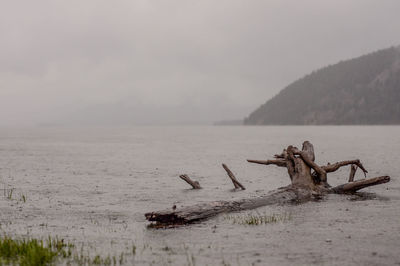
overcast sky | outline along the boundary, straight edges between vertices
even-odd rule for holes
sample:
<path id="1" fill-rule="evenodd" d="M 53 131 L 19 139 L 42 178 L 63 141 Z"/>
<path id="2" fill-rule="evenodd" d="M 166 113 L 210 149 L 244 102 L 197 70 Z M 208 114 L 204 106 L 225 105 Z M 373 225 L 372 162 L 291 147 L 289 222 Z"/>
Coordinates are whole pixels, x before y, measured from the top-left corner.
<path id="1" fill-rule="evenodd" d="M 70 116 L 85 116 L 85 110 L 110 109 L 124 106 L 127 111 L 132 107 L 138 120 L 157 117 L 164 118 L 172 109 L 177 121 L 190 119 L 207 121 L 242 118 L 290 83 L 315 69 L 380 49 L 400 44 L 400 0 L 303 0 L 299 1 L 215 0 L 192 1 L 188 0 L 103 1 L 99 0 L 30 1 L 0 0 L 0 125 L 34 124 L 62 120 Z M 188 111 L 183 115 L 180 108 Z"/>

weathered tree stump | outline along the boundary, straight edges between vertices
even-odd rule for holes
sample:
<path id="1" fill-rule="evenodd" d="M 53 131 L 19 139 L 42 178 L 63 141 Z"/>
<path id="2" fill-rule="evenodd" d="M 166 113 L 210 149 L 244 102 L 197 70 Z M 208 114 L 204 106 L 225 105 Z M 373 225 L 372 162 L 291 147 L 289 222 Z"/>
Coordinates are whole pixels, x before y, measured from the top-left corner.
<path id="1" fill-rule="evenodd" d="M 147 220 L 156 222 L 156 226 L 162 226 L 186 224 L 208 218 L 224 212 L 228 212 L 246 210 L 268 205 L 280 203 L 301 202 L 310 200 L 314 198 L 319 198 L 329 193 L 344 194 L 354 193 L 363 188 L 389 182 L 390 176 L 383 176 L 353 181 L 356 169 L 355 166 L 361 169 L 366 176 L 367 171 L 358 159 L 338 162 L 333 164 L 328 164 L 324 166 L 320 166 L 315 163 L 315 157 L 313 145 L 309 142 L 305 140 L 301 150 L 293 146 L 289 146 L 280 154 L 275 155 L 275 160 L 248 160 L 248 162 L 266 165 L 274 165 L 287 169 L 291 181 L 290 185 L 268 193 L 268 194 L 258 197 L 233 201 L 217 201 L 179 208 L 171 211 L 170 209 L 162 211 L 151 212 L 144 214 Z M 346 165 L 352 166 L 349 178 L 350 182 L 335 187 L 331 187 L 327 181 L 327 173 L 333 172 Z"/>

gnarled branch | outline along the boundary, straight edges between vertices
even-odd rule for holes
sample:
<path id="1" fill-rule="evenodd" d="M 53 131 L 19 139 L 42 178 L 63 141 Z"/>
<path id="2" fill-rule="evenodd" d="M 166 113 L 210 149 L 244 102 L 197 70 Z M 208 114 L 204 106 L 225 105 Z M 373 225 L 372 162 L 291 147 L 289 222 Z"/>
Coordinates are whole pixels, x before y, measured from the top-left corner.
<path id="1" fill-rule="evenodd" d="M 327 173 L 332 172 L 333 172 L 344 166 L 353 164 L 358 166 L 363 172 L 365 177 L 366 177 L 366 173 L 368 173 L 368 172 L 364 167 L 358 158 L 355 160 L 349 160 L 337 162 L 333 164 L 329 164 L 325 166 L 322 166 L 322 170 L 323 168 Z"/>
<path id="2" fill-rule="evenodd" d="M 315 170 L 316 173 L 318 174 L 320 181 L 325 182 L 327 181 L 327 175 L 325 170 L 314 162 L 313 159 L 315 159 L 315 156 L 310 156 L 310 153 L 303 151 L 301 151 L 296 148 L 294 148 L 294 154 L 299 155 L 308 166 Z M 303 146 L 304 148 L 304 143 Z"/>

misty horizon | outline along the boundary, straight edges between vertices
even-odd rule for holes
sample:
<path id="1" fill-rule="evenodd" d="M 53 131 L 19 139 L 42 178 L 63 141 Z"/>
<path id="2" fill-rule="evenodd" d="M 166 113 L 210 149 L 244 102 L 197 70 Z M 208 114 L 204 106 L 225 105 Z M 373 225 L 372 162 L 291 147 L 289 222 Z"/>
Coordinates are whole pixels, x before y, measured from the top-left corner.
<path id="1" fill-rule="evenodd" d="M 290 1 L 247 2 L 241 1 L 201 2 L 171 1 L 167 3 L 143 1 L 110 3 L 105 1 L 71 2 L 36 1 L 24 3 L 23 8 L 19 2 L 4 1 L 0 13 L 0 31 L 4 39 L 0 44 L 0 125 L 75 124 L 183 124 L 209 124 L 221 120 L 242 119 L 290 83 L 319 68 L 375 51 L 400 44 L 400 18 L 397 13 L 400 7 L 399 1 L 345 1 L 323 2 L 310 0 L 299 3 Z"/>

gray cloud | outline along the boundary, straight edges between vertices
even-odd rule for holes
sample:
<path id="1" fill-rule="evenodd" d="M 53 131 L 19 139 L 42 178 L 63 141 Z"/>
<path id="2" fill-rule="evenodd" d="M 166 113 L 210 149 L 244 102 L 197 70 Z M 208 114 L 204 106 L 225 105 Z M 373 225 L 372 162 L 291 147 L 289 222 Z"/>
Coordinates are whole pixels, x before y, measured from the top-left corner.
<path id="1" fill-rule="evenodd" d="M 55 121 L 97 106 L 108 105 L 107 110 L 121 102 L 126 112 L 131 105 L 138 121 L 168 119 L 164 117 L 169 110 L 176 120 L 189 121 L 191 117 L 198 121 L 241 118 L 275 94 L 287 84 L 319 67 L 386 47 L 400 44 L 400 17 L 398 13 L 400 2 L 396 0 L 321 1 L 317 0 L 293 1 L 226 1 L 190 1 L 186 0 L 154 1 L 48 1 L 2 1 L 0 5 L 0 89 L 0 124 L 32 124 L 48 121 Z"/>

